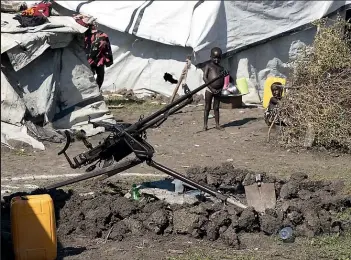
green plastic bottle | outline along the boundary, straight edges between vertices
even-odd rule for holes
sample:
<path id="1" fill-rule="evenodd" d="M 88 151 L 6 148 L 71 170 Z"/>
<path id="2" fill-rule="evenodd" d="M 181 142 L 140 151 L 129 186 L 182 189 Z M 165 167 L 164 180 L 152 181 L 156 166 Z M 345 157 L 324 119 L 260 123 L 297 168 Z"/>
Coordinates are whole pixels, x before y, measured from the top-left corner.
<path id="1" fill-rule="evenodd" d="M 140 194 L 139 190 L 136 185 L 137 184 L 133 184 L 132 186 L 131 193 L 131 198 L 136 201 L 140 200 L 141 195 Z"/>

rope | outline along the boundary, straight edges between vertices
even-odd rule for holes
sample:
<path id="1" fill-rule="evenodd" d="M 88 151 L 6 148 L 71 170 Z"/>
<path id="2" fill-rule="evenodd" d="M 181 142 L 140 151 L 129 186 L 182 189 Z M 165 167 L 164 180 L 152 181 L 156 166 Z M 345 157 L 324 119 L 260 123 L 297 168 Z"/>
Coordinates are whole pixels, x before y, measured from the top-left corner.
<path id="1" fill-rule="evenodd" d="M 191 65 L 191 57 L 187 57 L 186 61 L 186 65 L 182 72 L 182 76 L 183 78 L 182 82 L 185 82 L 182 85 L 184 86 L 186 84 L 187 80 L 188 70 L 190 69 Z"/>

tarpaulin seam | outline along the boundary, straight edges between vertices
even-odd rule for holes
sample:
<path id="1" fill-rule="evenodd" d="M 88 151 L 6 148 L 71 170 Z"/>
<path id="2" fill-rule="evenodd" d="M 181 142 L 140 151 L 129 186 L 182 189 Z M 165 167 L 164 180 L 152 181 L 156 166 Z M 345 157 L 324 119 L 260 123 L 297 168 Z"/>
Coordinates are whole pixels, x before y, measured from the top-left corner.
<path id="1" fill-rule="evenodd" d="M 96 0 L 88 0 L 88 1 L 81 3 L 79 3 L 76 9 L 76 12 L 80 13 L 80 10 L 83 5 L 88 4 L 95 1 Z"/>
<path id="2" fill-rule="evenodd" d="M 197 2 L 194 7 L 193 10 L 192 17 L 197 7 L 201 5 L 203 2 L 204 4 L 204 0 L 201 0 Z M 186 43 L 186 45 L 190 37 L 191 30 L 190 28 L 189 34 L 187 38 Z"/>
<path id="3" fill-rule="evenodd" d="M 126 29 L 125 30 L 126 33 L 129 33 L 129 31 L 134 21 L 137 11 L 142 7 L 144 3 L 135 9 L 134 10 L 131 16 L 130 22 L 129 23 Z"/>
<path id="4" fill-rule="evenodd" d="M 141 9 L 135 24 L 134 27 L 132 34 L 136 35 L 136 34 L 138 30 L 142 19 L 144 14 L 145 9 L 151 5 L 151 4 L 155 1 L 151 0 L 148 4 Z"/>

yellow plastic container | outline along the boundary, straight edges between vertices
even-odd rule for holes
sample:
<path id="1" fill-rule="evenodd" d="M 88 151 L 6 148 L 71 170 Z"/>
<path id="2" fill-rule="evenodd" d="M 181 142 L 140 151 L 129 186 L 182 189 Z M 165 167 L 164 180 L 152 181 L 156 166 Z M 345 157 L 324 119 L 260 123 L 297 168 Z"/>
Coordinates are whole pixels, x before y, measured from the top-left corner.
<path id="1" fill-rule="evenodd" d="M 271 87 L 273 83 L 280 83 L 284 86 L 286 84 L 286 80 L 285 78 L 275 77 L 267 77 L 267 78 L 264 85 L 263 102 L 263 107 L 266 108 L 268 107 L 270 99 L 271 99 L 272 95 Z M 286 91 L 283 91 L 282 95 L 284 96 L 284 92 Z"/>
<path id="2" fill-rule="evenodd" d="M 247 80 L 246 78 L 241 78 L 236 80 L 237 88 L 239 90 L 240 94 L 245 95 L 249 93 L 248 85 Z"/>
<path id="3" fill-rule="evenodd" d="M 54 260 L 57 256 L 57 241 L 56 232 L 55 213 L 52 199 L 49 195 L 45 194 L 43 195 L 34 195 L 18 197 L 13 198 L 11 202 L 11 228 L 14 251 L 16 260 Z"/>

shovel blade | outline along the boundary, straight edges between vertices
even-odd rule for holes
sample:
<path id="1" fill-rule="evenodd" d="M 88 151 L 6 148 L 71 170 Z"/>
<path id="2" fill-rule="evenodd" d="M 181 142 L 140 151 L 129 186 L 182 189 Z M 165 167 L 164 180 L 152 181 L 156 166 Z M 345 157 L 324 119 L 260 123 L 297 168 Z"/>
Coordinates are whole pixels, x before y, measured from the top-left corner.
<path id="1" fill-rule="evenodd" d="M 260 212 L 264 212 L 267 208 L 273 209 L 276 205 L 276 199 L 275 188 L 273 183 L 262 183 L 260 187 L 256 184 L 245 186 L 245 191 L 247 202 L 248 205 L 254 207 L 256 211 Z"/>

